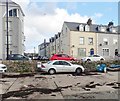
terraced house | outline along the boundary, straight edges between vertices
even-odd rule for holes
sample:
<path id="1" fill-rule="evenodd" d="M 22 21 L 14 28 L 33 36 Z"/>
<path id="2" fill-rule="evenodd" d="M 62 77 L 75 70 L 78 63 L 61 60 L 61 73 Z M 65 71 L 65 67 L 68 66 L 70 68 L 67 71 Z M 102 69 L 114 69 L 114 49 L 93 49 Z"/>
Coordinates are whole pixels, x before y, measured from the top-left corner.
<path id="1" fill-rule="evenodd" d="M 49 53 L 50 53 L 48 57 L 49 57 L 53 54 L 58 53 L 64 53 L 74 57 L 78 59 L 82 59 L 80 58 L 87 56 L 94 54 L 98 54 L 102 56 L 103 56 L 108 59 L 113 58 L 114 58 L 116 54 L 118 54 L 118 30 L 117 26 L 115 26 L 114 27 L 113 22 L 109 22 L 109 24 L 107 25 L 102 25 L 92 24 L 92 22 L 90 18 L 87 23 L 83 23 L 69 22 L 64 22 L 61 32 L 61 33 L 58 34 L 51 38 L 50 39 L 49 46 L 48 44 L 49 48 L 45 48 L 50 50 Z M 40 45 L 39 47 L 41 47 Z"/>
<path id="2" fill-rule="evenodd" d="M 25 39 L 24 32 L 24 16 L 25 16 L 20 6 L 14 2 L 11 1 L 11 0 L 7 0 L 9 1 L 8 4 L 8 38 L 9 54 L 24 54 L 24 50 L 25 48 L 24 43 Z M 6 2 L 3 0 L 1 0 L 0 3 L 0 59 L 6 59 L 6 54 L 7 54 L 6 50 L 7 46 L 7 33 L 6 35 L 7 31 L 7 23 L 6 16 L 7 18 L 6 13 L 7 15 L 6 11 L 7 12 Z"/>

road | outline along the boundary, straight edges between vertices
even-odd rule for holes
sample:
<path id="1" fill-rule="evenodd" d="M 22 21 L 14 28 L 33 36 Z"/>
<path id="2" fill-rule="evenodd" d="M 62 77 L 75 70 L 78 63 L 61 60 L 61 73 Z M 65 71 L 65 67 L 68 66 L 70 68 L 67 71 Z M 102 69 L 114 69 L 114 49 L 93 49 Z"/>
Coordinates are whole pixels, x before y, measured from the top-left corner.
<path id="1" fill-rule="evenodd" d="M 112 72 L 102 73 L 92 72 L 92 73 L 85 75 L 87 74 L 83 74 L 79 76 L 77 76 L 73 74 L 57 74 L 53 75 L 43 74 L 38 73 L 31 75 L 20 75 L 16 73 L 6 74 L 1 78 L 0 79 L 0 91 L 1 99 L 118 99 L 119 97 L 119 92 L 118 92 L 120 88 L 120 81 L 118 81 L 118 76 L 120 72 Z"/>

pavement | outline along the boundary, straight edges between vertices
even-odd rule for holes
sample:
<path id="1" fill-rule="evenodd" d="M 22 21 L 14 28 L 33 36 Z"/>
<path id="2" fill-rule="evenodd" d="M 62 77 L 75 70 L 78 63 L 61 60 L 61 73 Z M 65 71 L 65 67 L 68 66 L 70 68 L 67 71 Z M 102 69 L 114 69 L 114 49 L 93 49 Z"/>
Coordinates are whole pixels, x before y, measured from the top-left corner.
<path id="1" fill-rule="evenodd" d="M 2 76 L 0 79 L 0 93 L 1 99 L 119 99 L 120 83 L 120 82 L 118 79 L 119 72 L 115 71 L 117 72 L 112 72 L 102 73 L 92 72 L 88 74 L 83 74 L 79 76 L 77 76 L 73 74 L 53 74 L 55 75 L 43 74 L 38 73 L 31 75 L 22 75 L 15 73 L 7 73 L 3 75 Z"/>

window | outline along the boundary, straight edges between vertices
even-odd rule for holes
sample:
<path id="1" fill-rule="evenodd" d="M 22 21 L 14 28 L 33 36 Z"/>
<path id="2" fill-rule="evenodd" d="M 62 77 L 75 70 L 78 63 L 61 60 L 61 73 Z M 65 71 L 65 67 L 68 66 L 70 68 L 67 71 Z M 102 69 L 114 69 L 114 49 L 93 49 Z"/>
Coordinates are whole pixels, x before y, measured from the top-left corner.
<path id="1" fill-rule="evenodd" d="M 64 65 L 71 66 L 68 62 L 62 61 L 57 61 L 52 64 L 54 65 Z"/>
<path id="2" fill-rule="evenodd" d="M 17 9 L 13 9 L 13 16 L 17 16 Z"/>
<path id="3" fill-rule="evenodd" d="M 60 54 L 56 56 L 61 57 L 62 57 L 62 54 Z"/>
<path id="4" fill-rule="evenodd" d="M 54 50 L 54 46 L 52 46 L 52 52 Z"/>
<path id="5" fill-rule="evenodd" d="M 61 60 L 62 65 L 71 66 L 68 62 L 62 61 Z"/>
<path id="6" fill-rule="evenodd" d="M 25 58 L 21 55 L 16 55 L 17 58 Z"/>
<path id="7" fill-rule="evenodd" d="M 116 33 L 116 29 L 114 28 L 112 28 L 112 32 L 115 33 Z"/>
<path id="8" fill-rule="evenodd" d="M 17 9 L 14 9 L 9 11 L 9 16 L 15 16 L 13 17 L 17 16 Z"/>
<path id="9" fill-rule="evenodd" d="M 85 27 L 85 31 L 90 31 L 90 29 L 89 25 L 86 25 Z"/>
<path id="10" fill-rule="evenodd" d="M 68 59 L 69 56 L 65 54 L 62 54 L 62 57 L 67 57 Z"/>
<path id="11" fill-rule="evenodd" d="M 81 25 L 79 25 L 79 31 L 84 31 L 84 27 L 81 23 Z"/>
<path id="12" fill-rule="evenodd" d="M 117 41 L 118 43 L 117 39 L 113 39 L 113 44 L 116 45 L 117 45 Z"/>
<path id="13" fill-rule="evenodd" d="M 8 44 L 12 44 L 12 36 L 10 34 L 8 37 Z M 7 35 L 6 37 L 6 45 L 7 43 Z"/>
<path id="14" fill-rule="evenodd" d="M 118 55 L 118 49 L 115 49 L 115 56 Z"/>
<path id="15" fill-rule="evenodd" d="M 80 44 L 83 45 L 84 43 L 84 37 L 80 37 Z"/>
<path id="16" fill-rule="evenodd" d="M 98 55 L 93 55 L 93 57 L 101 57 Z"/>
<path id="17" fill-rule="evenodd" d="M 108 45 L 108 42 L 106 41 L 105 40 L 104 45 Z"/>
<path id="18" fill-rule="evenodd" d="M 89 45 L 93 45 L 93 38 L 88 38 L 88 43 Z"/>
<path id="19" fill-rule="evenodd" d="M 100 29 L 101 32 L 105 32 L 105 27 L 101 26 Z"/>
<path id="20" fill-rule="evenodd" d="M 12 21 L 8 21 L 8 30 L 11 30 L 12 28 Z M 5 22 L 5 31 L 7 28 L 7 22 Z"/>
<path id="21" fill-rule="evenodd" d="M 12 16 L 12 10 L 9 11 L 9 16 Z"/>
<path id="22" fill-rule="evenodd" d="M 60 63 L 61 62 L 57 61 L 52 64 L 54 65 L 60 65 Z"/>
<path id="23" fill-rule="evenodd" d="M 103 56 L 109 56 L 109 49 L 103 49 Z"/>
<path id="24" fill-rule="evenodd" d="M 86 56 L 86 49 L 84 48 L 78 48 L 78 56 Z"/>
<path id="25" fill-rule="evenodd" d="M 68 30 L 67 27 L 66 27 L 65 31 L 67 34 Z"/>
<path id="26" fill-rule="evenodd" d="M 108 39 L 106 38 L 103 39 L 103 44 L 106 45 L 108 45 Z"/>

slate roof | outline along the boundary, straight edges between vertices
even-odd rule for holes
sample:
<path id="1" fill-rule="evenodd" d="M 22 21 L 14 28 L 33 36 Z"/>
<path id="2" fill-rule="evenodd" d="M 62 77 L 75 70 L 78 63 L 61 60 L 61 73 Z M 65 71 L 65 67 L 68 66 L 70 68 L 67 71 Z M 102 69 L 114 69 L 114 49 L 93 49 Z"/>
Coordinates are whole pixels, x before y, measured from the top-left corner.
<path id="1" fill-rule="evenodd" d="M 81 25 L 82 24 L 84 26 L 87 25 L 87 23 L 76 23 L 76 22 L 64 22 L 64 24 L 66 24 L 70 31 L 79 31 L 79 25 Z M 90 32 L 100 32 L 95 29 L 99 26 L 105 27 L 107 29 L 108 28 L 108 25 L 97 25 L 97 24 L 92 24 L 92 25 L 90 25 Z M 116 28 L 118 30 L 118 26 L 113 26 L 113 28 Z M 112 32 L 108 32 L 108 33 L 112 33 Z M 107 32 L 106 32 L 107 33 Z"/>

